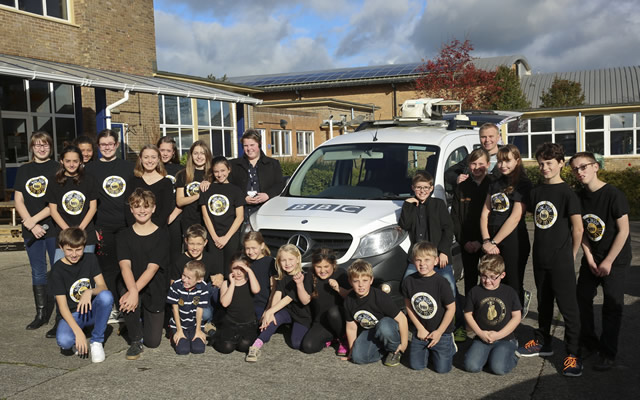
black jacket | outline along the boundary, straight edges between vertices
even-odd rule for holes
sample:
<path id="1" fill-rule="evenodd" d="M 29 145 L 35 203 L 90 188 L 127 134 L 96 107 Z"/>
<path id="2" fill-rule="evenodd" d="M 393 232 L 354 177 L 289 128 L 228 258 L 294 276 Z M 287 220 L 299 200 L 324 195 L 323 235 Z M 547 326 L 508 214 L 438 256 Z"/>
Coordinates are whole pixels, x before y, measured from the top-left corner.
<path id="1" fill-rule="evenodd" d="M 260 191 L 266 193 L 270 199 L 280 194 L 284 186 L 282 171 L 279 161 L 273 158 L 267 157 L 261 150 L 261 155 L 256 165 L 258 176 Z M 242 157 L 230 160 L 231 168 L 231 172 L 229 178 L 229 182 L 237 186 L 246 194 L 247 190 L 247 185 L 249 180 L 248 169 L 251 167 L 249 161 L 244 154 Z"/>
<path id="2" fill-rule="evenodd" d="M 449 259 L 449 263 L 452 263 L 451 249 L 453 241 L 453 225 L 446 205 L 444 201 L 438 198 L 428 197 L 423 206 L 426 208 L 426 216 L 429 230 L 428 235 L 430 242 L 436 246 L 439 252 L 447 255 Z M 419 205 L 404 201 L 398 225 L 409 233 L 412 248 L 416 242 L 417 230 L 417 222 L 419 209 Z M 411 258 L 411 249 L 408 256 Z"/>
<path id="3" fill-rule="evenodd" d="M 450 193 L 455 192 L 457 185 L 457 180 L 459 175 L 464 174 L 470 174 L 469 167 L 469 154 L 463 160 L 447 169 L 444 174 L 445 186 L 445 190 Z M 497 179 L 502 175 L 496 163 L 490 174 L 493 179 Z M 502 147 L 502 144 L 497 147 Z"/>

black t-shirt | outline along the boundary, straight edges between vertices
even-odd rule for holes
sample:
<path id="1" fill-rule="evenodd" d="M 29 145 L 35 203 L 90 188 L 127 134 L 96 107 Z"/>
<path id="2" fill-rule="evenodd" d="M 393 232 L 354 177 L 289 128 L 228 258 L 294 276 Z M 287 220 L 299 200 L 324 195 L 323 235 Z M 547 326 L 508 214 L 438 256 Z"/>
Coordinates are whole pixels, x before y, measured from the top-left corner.
<path id="1" fill-rule="evenodd" d="M 175 187 L 177 182 L 176 177 L 179 171 L 185 168 L 181 165 L 179 164 L 169 163 L 165 163 L 164 166 L 167 172 L 166 178 L 167 178 L 171 181 L 174 186 L 174 193 L 175 191 Z"/>
<path id="2" fill-rule="evenodd" d="M 468 294 L 465 307 L 463 312 L 472 312 L 473 318 L 482 331 L 499 331 L 504 328 L 511 319 L 511 313 L 522 309 L 517 293 L 513 288 L 502 283 L 496 290 L 487 290 L 482 285 L 478 285 L 472 288 Z M 514 338 L 513 332 L 507 336 L 502 340 L 509 340 Z"/>
<path id="3" fill-rule="evenodd" d="M 245 195 L 237 186 L 230 184 L 213 183 L 206 192 L 202 193 L 199 200 L 199 205 L 205 205 L 208 214 L 213 224 L 215 231 L 218 236 L 223 236 L 228 232 L 236 216 L 236 207 L 242 207 L 245 203 Z"/>
<path id="4" fill-rule="evenodd" d="M 192 182 L 186 183 L 186 170 L 182 170 L 176 176 L 176 183 L 175 185 L 177 189 L 184 188 L 184 197 L 200 196 L 200 184 L 204 178 L 204 170 L 196 170 L 194 172 L 194 178 Z M 194 224 L 204 225 L 202 218 L 201 209 L 198 199 L 182 208 L 182 226 L 184 231 Z"/>
<path id="5" fill-rule="evenodd" d="M 488 174 L 479 185 L 470 177 L 458 185 L 455 192 L 451 210 L 451 217 L 454 227 L 454 232 L 458 242 L 462 245 L 468 242 L 477 241 L 482 242 L 479 220 L 484 205 L 491 179 Z"/>
<path id="6" fill-rule="evenodd" d="M 531 202 L 535 228 L 533 248 L 533 265 L 550 267 L 559 261 L 564 262 L 568 258 L 572 258 L 572 227 L 570 217 L 580 213 L 580 203 L 576 195 L 565 182 L 557 184 L 542 184 L 535 187 L 531 192 Z"/>
<path id="7" fill-rule="evenodd" d="M 156 209 L 152 216 L 152 222 L 160 227 L 166 227 L 168 224 L 168 218 L 175 208 L 175 195 L 173 191 L 173 186 L 169 178 L 163 178 L 150 185 L 145 182 L 143 178 L 133 176 L 128 184 L 128 189 L 127 198 L 136 188 L 140 188 L 151 191 L 155 195 L 156 205 Z M 128 206 L 127 217 L 131 225 L 135 222 L 135 220 Z"/>
<path id="8" fill-rule="evenodd" d="M 607 255 L 615 238 L 618 233 L 617 219 L 625 215 L 629 215 L 630 210 L 628 202 L 624 194 L 617 188 L 606 183 L 602 188 L 594 192 L 590 192 L 585 187 L 579 194 L 582 210 L 582 216 L 585 232 L 589 240 L 590 247 L 596 263 L 599 264 Z M 624 245 L 613 264 L 629 264 L 632 257 L 630 239 L 629 234 Z"/>
<path id="9" fill-rule="evenodd" d="M 377 288 L 371 287 L 369 293 L 362 298 L 358 297 L 354 291 L 350 292 L 348 296 L 344 299 L 345 317 L 347 322 L 355 321 L 358 325 L 359 329 L 370 329 L 376 326 L 380 319 L 386 317 L 395 318 L 401 309 L 395 304 L 390 296 Z"/>
<path id="10" fill-rule="evenodd" d="M 230 304 L 226 309 L 226 317 L 230 319 L 232 322 L 239 323 L 246 323 L 256 321 L 256 315 L 254 309 L 254 296 L 250 289 L 250 284 L 248 280 L 246 283 L 240 286 L 235 286 L 233 296 Z"/>
<path id="11" fill-rule="evenodd" d="M 149 263 L 154 263 L 159 265 L 159 269 L 147 285 L 140 292 L 139 297 L 147 310 L 154 312 L 163 310 L 168 288 L 165 276 L 169 261 L 169 234 L 167 228 L 158 228 L 151 234 L 144 236 L 140 236 L 134 231 L 133 227 L 129 227 L 118 235 L 116 252 L 119 261 L 126 260 L 130 260 L 132 272 L 135 280 L 138 280 L 141 275 L 145 272 Z"/>
<path id="12" fill-rule="evenodd" d="M 282 280 L 276 281 L 276 291 L 280 291 L 282 293 L 282 297 L 289 296 L 292 300 L 287 306 L 286 308 L 289 312 L 293 321 L 305 326 L 309 327 L 312 321 L 309 305 L 303 305 L 300 301 L 297 294 L 297 287 L 292 275 L 286 275 Z M 309 288 L 305 287 L 305 291 L 309 292 Z"/>
<path id="13" fill-rule="evenodd" d="M 528 209 L 529 194 L 531 189 L 531 181 L 524 174 L 519 177 L 517 185 L 509 193 L 505 193 L 510 186 L 508 177 L 504 175 L 490 184 L 488 192 L 490 196 L 490 206 L 491 208 L 489 216 L 488 223 L 490 233 L 496 233 L 499 229 L 509 217 L 513 210 L 513 206 L 515 202 L 520 202 Z M 520 223 L 524 224 L 524 218 L 521 218 Z"/>
<path id="14" fill-rule="evenodd" d="M 422 276 L 417 272 L 405 278 L 402 284 L 402 293 L 405 298 L 409 300 L 414 312 L 426 330 L 430 332 L 436 330 L 440 326 L 446 310 L 446 306 L 451 304 L 455 301 L 448 281 L 440 275 L 436 274 L 426 277 Z M 445 333 L 452 333 L 454 327 L 452 321 L 445 331 Z"/>
<path id="15" fill-rule="evenodd" d="M 51 273 L 49 284 L 49 291 L 54 296 L 61 295 L 65 295 L 69 309 L 72 313 L 76 311 L 82 294 L 85 290 L 95 288 L 95 277 L 102 273 L 95 254 L 89 253 L 85 253 L 81 259 L 75 264 L 69 265 L 60 260 L 54 264 Z"/>
<path id="16" fill-rule="evenodd" d="M 56 204 L 58 212 L 64 221 L 70 226 L 79 226 L 89 210 L 90 202 L 97 199 L 93 178 L 86 174 L 78 184 L 74 183 L 74 179 L 69 176 L 61 186 L 55 179 L 50 183 L 46 197 L 48 202 Z M 87 234 L 87 245 L 92 245 L 97 243 L 93 221 L 90 221 L 85 230 Z M 56 232 L 60 231 L 58 226 Z"/>
<path id="17" fill-rule="evenodd" d="M 169 272 L 169 279 L 176 280 L 181 279 L 185 264 L 190 261 L 195 260 L 188 255 L 184 253 L 180 253 L 176 258 L 176 260 L 172 266 L 171 270 Z M 211 282 L 210 276 L 215 275 L 223 272 L 215 269 L 215 263 L 213 259 L 211 254 L 203 251 L 202 255 L 202 259 L 198 260 L 204 263 L 206 270 L 204 280 L 207 284 Z"/>
<path id="18" fill-rule="evenodd" d="M 17 172 L 14 185 L 14 190 L 20 192 L 24 199 L 25 206 L 30 215 L 33 216 L 49 206 L 46 200 L 47 189 L 53 184 L 55 184 L 55 173 L 59 164 L 52 160 L 41 163 L 31 162 L 21 165 Z M 56 229 L 54 229 L 54 223 L 51 217 L 47 217 L 37 223 L 42 226 L 46 224 L 49 228 L 43 238 L 55 237 L 56 233 Z M 26 229 L 22 229 L 23 239 L 28 240 L 34 237 L 32 233 Z"/>
<path id="19" fill-rule="evenodd" d="M 324 280 L 317 278 L 313 272 L 313 267 L 311 267 L 309 272 L 305 276 L 305 288 L 309 288 L 308 292 L 311 296 L 311 301 L 310 303 L 312 315 L 315 320 L 330 308 L 334 306 L 342 307 L 343 303 L 343 297 L 329 285 L 329 280 L 333 279 L 337 281 L 340 287 L 347 289 L 351 289 L 345 269 L 337 268 L 331 276 Z M 313 296 L 314 288 L 317 292 L 317 296 Z"/>
<path id="20" fill-rule="evenodd" d="M 252 262 L 251 267 L 257 279 L 260 286 L 260 292 L 254 296 L 254 304 L 263 308 L 267 305 L 270 295 L 270 278 L 278 275 L 275 266 L 275 259 L 270 256 L 265 256 Z"/>
<path id="21" fill-rule="evenodd" d="M 107 162 L 97 160 L 87 165 L 86 170 L 87 175 L 91 175 L 94 180 L 98 197 L 98 209 L 96 215 L 96 227 L 120 228 L 126 226 L 125 210 L 129 210 L 128 200 L 125 194 L 127 191 L 127 184 L 133 176 L 133 164 L 125 160 L 117 159 Z"/>

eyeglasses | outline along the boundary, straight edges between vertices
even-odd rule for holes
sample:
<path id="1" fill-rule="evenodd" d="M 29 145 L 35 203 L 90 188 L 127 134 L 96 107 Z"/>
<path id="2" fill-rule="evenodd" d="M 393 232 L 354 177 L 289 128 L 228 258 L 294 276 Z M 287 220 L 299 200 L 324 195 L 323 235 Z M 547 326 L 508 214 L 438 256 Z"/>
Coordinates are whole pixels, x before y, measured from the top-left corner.
<path id="1" fill-rule="evenodd" d="M 501 276 L 501 275 L 496 276 L 492 277 L 487 275 L 481 275 L 480 279 L 481 278 L 483 280 L 495 281 L 502 277 Z"/>
<path id="2" fill-rule="evenodd" d="M 50 145 L 47 143 L 41 144 L 43 143 L 37 143 L 33 145 L 34 148 L 41 149 L 45 149 L 50 148 Z"/>
<path id="3" fill-rule="evenodd" d="M 427 191 L 432 189 L 434 187 L 431 185 L 427 186 L 415 186 L 414 189 L 416 191 Z"/>
<path id="4" fill-rule="evenodd" d="M 573 168 L 571 168 L 574 173 L 576 173 L 579 171 L 585 171 L 587 167 L 588 166 L 598 163 L 596 162 L 592 162 Z"/>
<path id="5" fill-rule="evenodd" d="M 110 143 L 99 143 L 99 147 L 106 149 L 113 148 L 116 146 L 116 143 L 114 142 Z"/>

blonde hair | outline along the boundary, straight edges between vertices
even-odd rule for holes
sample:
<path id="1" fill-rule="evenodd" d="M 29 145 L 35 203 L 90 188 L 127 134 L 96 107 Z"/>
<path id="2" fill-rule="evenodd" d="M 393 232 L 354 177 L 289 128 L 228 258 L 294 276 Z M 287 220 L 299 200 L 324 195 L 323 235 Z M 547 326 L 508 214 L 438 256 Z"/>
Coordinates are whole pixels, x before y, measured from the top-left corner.
<path id="1" fill-rule="evenodd" d="M 296 266 L 290 275 L 294 275 L 302 271 L 301 258 L 301 254 L 299 250 L 295 245 L 291 244 L 285 244 L 279 248 L 277 253 L 275 262 L 278 275 L 276 280 L 281 280 L 288 274 L 280 267 L 280 258 L 283 253 L 288 253 L 296 257 Z"/>
<path id="2" fill-rule="evenodd" d="M 246 244 L 246 242 L 251 241 L 255 241 L 259 244 L 264 246 L 262 252 L 263 256 L 270 256 L 271 252 L 268 246 L 267 246 L 261 233 L 256 231 L 251 231 L 247 233 L 246 234 L 243 239 L 243 244 Z"/>
<path id="3" fill-rule="evenodd" d="M 361 259 L 357 259 L 350 265 L 347 271 L 349 279 L 351 280 L 358 277 L 363 276 L 367 276 L 373 278 L 373 269 L 372 265 L 368 262 Z"/>
<path id="4" fill-rule="evenodd" d="M 412 251 L 412 261 L 421 254 L 428 256 L 434 257 L 434 258 L 438 256 L 438 251 L 436 246 L 431 243 L 427 241 L 419 241 L 413 246 Z"/>
<path id="5" fill-rule="evenodd" d="M 503 258 L 499 255 L 495 254 L 487 254 L 482 257 L 479 262 L 478 269 L 480 276 L 489 272 L 493 273 L 497 275 L 502 274 L 505 270 L 505 266 Z"/>
<path id="6" fill-rule="evenodd" d="M 204 264 L 202 261 L 196 260 L 191 260 L 186 263 L 183 270 L 194 272 L 197 281 L 199 281 L 203 279 L 206 273 L 206 269 Z"/>
<path id="7" fill-rule="evenodd" d="M 151 144 L 147 144 L 140 150 L 139 155 L 134 168 L 134 175 L 140 179 L 144 174 L 144 168 L 142 164 L 142 155 L 145 150 L 151 150 L 155 152 L 158 158 L 158 162 L 155 170 L 163 177 L 167 175 L 167 173 L 163 163 L 159 149 L 155 145 Z"/>

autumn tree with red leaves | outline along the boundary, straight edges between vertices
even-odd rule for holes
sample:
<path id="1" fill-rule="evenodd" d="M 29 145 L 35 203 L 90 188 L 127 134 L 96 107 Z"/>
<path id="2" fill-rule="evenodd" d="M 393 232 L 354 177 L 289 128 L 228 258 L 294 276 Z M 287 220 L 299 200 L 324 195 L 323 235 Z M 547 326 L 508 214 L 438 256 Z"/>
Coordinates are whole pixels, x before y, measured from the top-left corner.
<path id="1" fill-rule="evenodd" d="M 462 42 L 454 38 L 451 42 L 442 45 L 439 55 L 434 61 L 429 60 L 421 67 L 422 75 L 416 81 L 416 92 L 423 97 L 452 99 L 462 101 L 464 109 L 486 109 L 495 103 L 501 89 L 495 81 L 496 71 L 487 71 L 476 68 L 469 53 L 474 49 L 469 39 Z"/>

